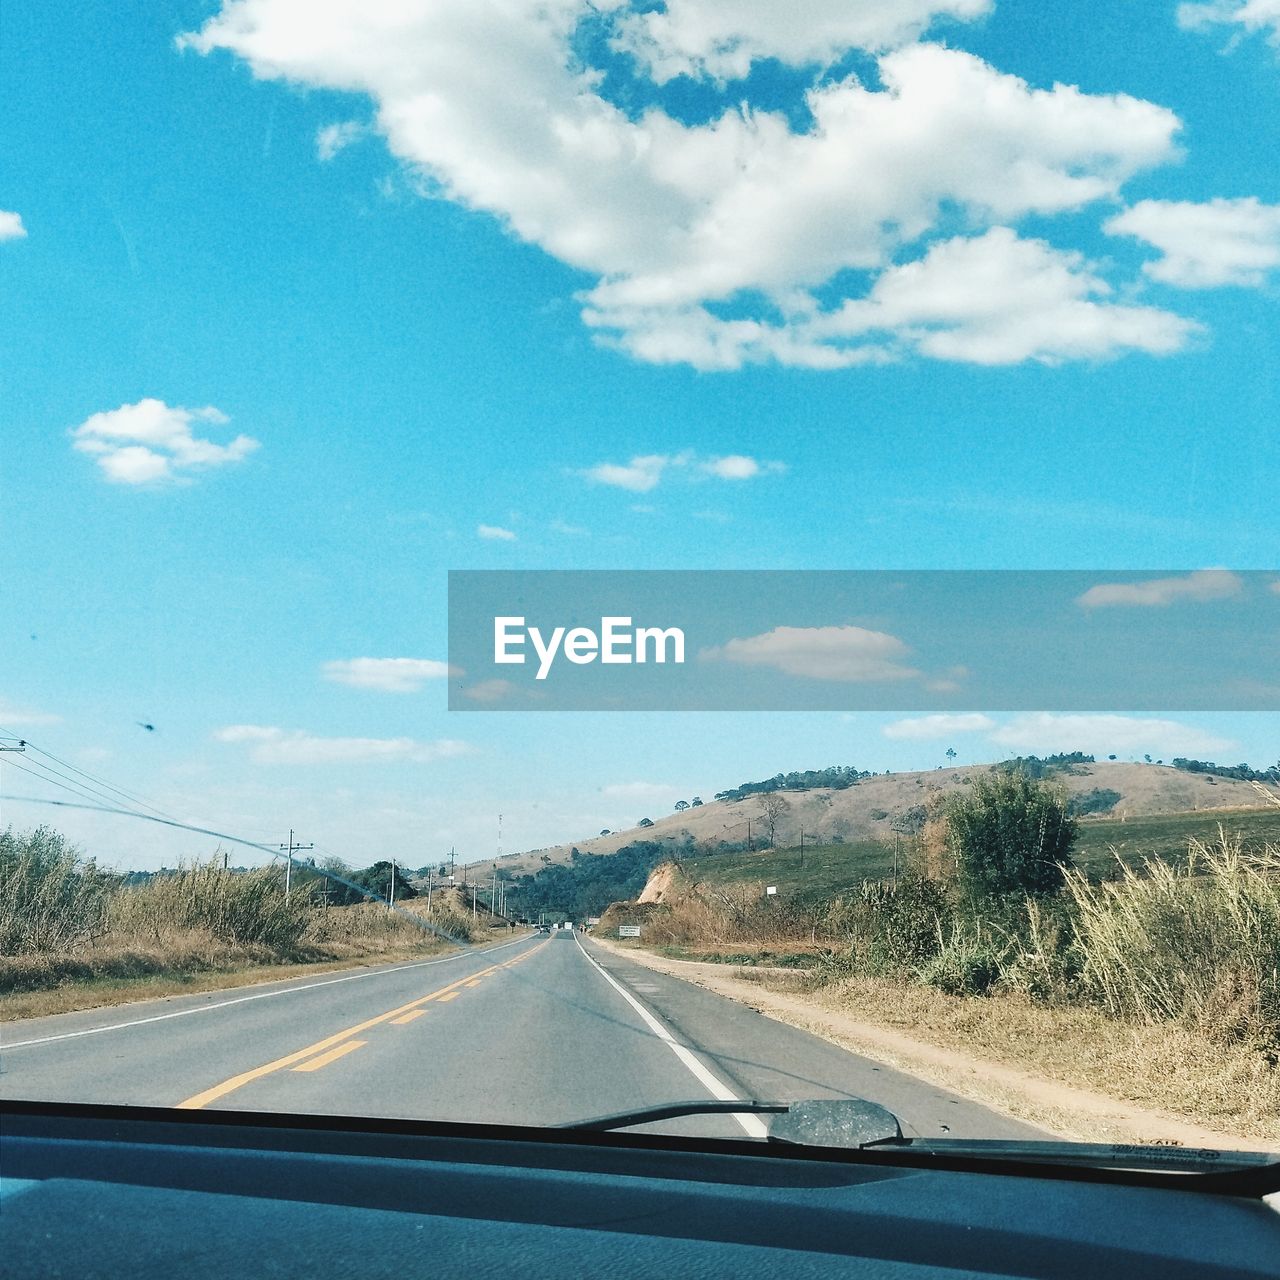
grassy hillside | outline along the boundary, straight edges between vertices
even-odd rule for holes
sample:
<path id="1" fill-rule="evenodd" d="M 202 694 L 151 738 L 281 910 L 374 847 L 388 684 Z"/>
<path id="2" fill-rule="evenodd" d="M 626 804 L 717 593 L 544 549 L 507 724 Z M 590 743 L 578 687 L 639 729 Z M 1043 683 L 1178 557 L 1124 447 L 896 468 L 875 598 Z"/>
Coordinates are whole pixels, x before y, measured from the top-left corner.
<path id="1" fill-rule="evenodd" d="M 802 829 L 808 843 L 860 848 L 872 840 L 892 843 L 895 823 L 899 825 L 936 797 L 961 789 L 994 766 L 976 766 L 870 776 L 842 789 L 825 787 L 775 792 L 785 803 L 774 820 L 776 845 L 797 846 Z M 1186 813 L 1204 815 L 1211 835 L 1222 811 L 1257 808 L 1263 801 L 1248 782 L 1152 764 L 1100 761 L 1076 766 L 1052 776 L 1078 804 L 1112 804 L 1106 816 L 1125 819 L 1129 827 L 1136 821 Z M 749 835 L 757 847 L 766 842 L 767 820 L 763 796 L 753 795 L 742 799 L 716 800 L 674 814 L 631 815 L 628 825 L 603 835 L 505 857 L 502 868 L 515 874 L 538 870 L 545 855 L 552 863 L 569 863 L 575 847 L 581 855 L 607 855 L 641 841 L 665 843 L 674 854 L 684 846 L 743 846 Z M 642 815 L 653 822 L 643 829 L 637 825 Z M 1132 830 L 1125 830 L 1125 841 L 1133 843 Z"/>
<path id="2" fill-rule="evenodd" d="M 864 880 L 890 879 L 895 873 L 895 847 L 893 841 L 866 840 L 854 842 L 795 846 L 753 852 L 737 851 L 683 856 L 679 859 L 688 878 L 710 885 L 760 883 L 777 885 L 779 894 L 805 904 L 818 903 L 857 889 Z M 1118 857 L 1130 865 L 1139 866 L 1150 857 L 1172 862 L 1185 858 L 1191 839 L 1211 843 L 1217 838 L 1219 826 L 1242 837 L 1245 849 L 1258 852 L 1268 843 L 1280 846 L 1280 808 L 1173 814 L 1134 819 L 1089 819 L 1082 821 L 1074 853 L 1076 864 L 1094 874 L 1106 874 Z M 897 849 L 897 870 L 906 869 L 908 841 L 902 840 Z"/>

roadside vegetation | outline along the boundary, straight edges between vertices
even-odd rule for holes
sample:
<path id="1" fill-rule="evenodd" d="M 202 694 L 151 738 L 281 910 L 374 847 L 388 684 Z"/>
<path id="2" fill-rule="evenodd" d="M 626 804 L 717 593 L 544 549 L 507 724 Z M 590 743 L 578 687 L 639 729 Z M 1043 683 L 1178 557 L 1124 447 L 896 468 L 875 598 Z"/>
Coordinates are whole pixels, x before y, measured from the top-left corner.
<path id="1" fill-rule="evenodd" d="M 616 924 L 642 924 L 644 945 L 668 955 L 758 968 L 760 981 L 866 1011 L 929 1005 L 941 1041 L 947 1024 L 981 1024 L 983 1040 L 1005 1061 L 1039 1060 L 1067 1082 L 1098 1084 L 1098 1062 L 1116 1073 L 1111 1087 L 1122 1092 L 1136 1080 L 1155 1093 L 1171 1068 L 1170 1044 L 1184 1064 L 1177 1082 L 1167 1078 L 1163 1105 L 1233 1120 L 1246 1131 L 1280 1137 L 1280 842 L 1256 838 L 1265 821 L 1242 830 L 1231 815 L 1218 815 L 1213 834 L 1183 835 L 1180 856 L 1143 856 L 1132 842 L 1107 865 L 1074 857 L 1079 835 L 1090 823 L 1074 816 L 1063 791 L 1018 769 L 995 771 L 933 805 L 909 842 L 900 875 L 865 879 L 856 888 L 826 896 L 787 891 L 765 895 L 776 855 L 756 855 L 757 879 L 708 877 L 703 861 L 681 862 L 662 903 L 612 905 L 600 928 L 616 935 Z M 803 964 L 802 978 L 776 971 Z M 1035 1044 L 1019 1043 L 1034 1028 Z M 932 1034 L 927 1016 L 918 1034 Z"/>
<path id="2" fill-rule="evenodd" d="M 451 943 L 474 941 L 485 928 L 484 916 L 476 925 L 452 891 L 435 893 L 429 912 L 425 900 L 397 878 L 397 911 L 369 900 L 309 868 L 296 868 L 286 898 L 282 868 L 271 866 L 248 870 L 224 867 L 221 857 L 141 878 L 106 872 L 56 831 L 43 826 L 31 832 L 0 832 L 0 1018 L 15 1018 L 228 983 L 233 976 L 252 981 L 287 975 L 302 966 L 332 967 L 442 951 Z M 375 883 L 382 873 L 375 866 L 365 877 Z"/>

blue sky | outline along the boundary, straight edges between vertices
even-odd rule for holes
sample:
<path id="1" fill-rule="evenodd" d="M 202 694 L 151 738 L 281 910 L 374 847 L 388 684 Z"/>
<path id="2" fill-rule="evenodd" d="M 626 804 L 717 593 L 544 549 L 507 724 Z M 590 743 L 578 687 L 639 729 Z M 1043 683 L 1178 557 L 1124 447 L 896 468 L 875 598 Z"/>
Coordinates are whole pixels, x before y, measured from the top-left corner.
<path id="1" fill-rule="evenodd" d="M 492 5 L 436 0 L 403 27 L 354 1 L 78 5 L 51 24 L 45 5 L 7 3 L 0 47 L 0 229 L 3 534 L 0 549 L 0 725 L 184 818 L 257 838 L 282 838 L 289 826 L 358 863 L 401 849 L 488 851 L 501 810 L 509 849 L 575 837 L 756 776 L 841 761 L 872 769 L 934 766 L 952 744 L 965 762 L 1023 750 L 1205 755 L 1270 764 L 1280 752 L 1276 716 L 1166 712 L 1156 724 L 1022 722 L 928 739 L 893 731 L 894 715 L 458 715 L 430 668 L 365 668 L 365 683 L 343 683 L 327 665 L 367 658 L 444 661 L 448 569 L 770 568 L 1275 569 L 1280 249 L 1280 35 L 1245 4 L 1095 3 L 1059 7 L 984 0 L 815 0 L 809 23 L 778 22 L 774 6 L 600 4 Z M 108 860 L 146 866 L 207 849 L 122 820 L 62 813 L 59 822 Z M 60 794 L 0 764 L 4 793 Z M 8 801 L 3 818 L 31 824 L 50 812 Z"/>

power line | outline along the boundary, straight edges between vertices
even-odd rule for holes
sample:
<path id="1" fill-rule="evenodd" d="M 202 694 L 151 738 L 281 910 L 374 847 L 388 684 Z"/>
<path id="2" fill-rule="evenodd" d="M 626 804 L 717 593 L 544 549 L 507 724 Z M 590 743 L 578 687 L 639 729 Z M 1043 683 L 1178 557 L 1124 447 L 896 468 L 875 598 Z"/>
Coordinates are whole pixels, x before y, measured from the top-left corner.
<path id="1" fill-rule="evenodd" d="M 24 739 L 25 745 L 30 749 L 79 775 L 86 780 L 135 804 L 165 817 L 172 818 L 173 816 L 139 796 L 115 785 L 102 778 L 64 760 L 28 739 Z"/>
<path id="2" fill-rule="evenodd" d="M 88 800 L 110 800 L 111 798 L 100 793 L 93 793 L 73 783 L 69 785 L 47 776 L 41 772 L 35 772 L 38 768 L 46 768 L 38 762 L 29 760 L 25 765 L 16 761 L 7 761 L 10 766 L 39 780 L 67 792 Z"/>

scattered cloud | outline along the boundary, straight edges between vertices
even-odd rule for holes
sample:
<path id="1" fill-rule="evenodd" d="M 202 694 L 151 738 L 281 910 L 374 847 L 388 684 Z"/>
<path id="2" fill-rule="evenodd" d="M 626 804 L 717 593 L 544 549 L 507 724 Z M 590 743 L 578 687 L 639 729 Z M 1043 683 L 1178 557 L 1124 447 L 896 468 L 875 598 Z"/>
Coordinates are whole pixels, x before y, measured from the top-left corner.
<path id="1" fill-rule="evenodd" d="M 917 38 L 938 18 L 970 20 L 989 14 L 994 0 L 883 0 L 872 4 L 835 0 L 809 0 L 801 16 L 787 6 L 764 0 L 729 5 L 706 0 L 667 0 L 662 9 L 625 13 L 618 19 L 614 46 L 635 56 L 656 83 L 663 84 L 680 75 L 724 81 L 746 78 L 753 63 L 768 58 L 794 67 L 831 65 L 850 49 L 877 51 L 892 48 Z"/>
<path id="2" fill-rule="evenodd" d="M 504 700 L 517 693 L 517 686 L 510 681 L 503 679 L 490 679 L 465 688 L 461 691 L 463 697 L 480 704 L 493 704 Z"/>
<path id="3" fill-rule="evenodd" d="M 775 461 L 762 463 L 750 456 L 735 454 L 710 459 L 699 464 L 701 470 L 710 475 L 723 480 L 742 480 L 751 479 L 769 472 L 785 472 L 785 464 Z"/>
<path id="4" fill-rule="evenodd" d="M 556 518 L 550 524 L 551 531 L 565 536 L 581 537 L 590 535 L 590 530 L 585 527 L 572 524 Z"/>
<path id="5" fill-rule="evenodd" d="M 504 527 L 485 524 L 478 524 L 476 531 L 478 537 L 485 540 L 514 542 L 518 539 L 516 533 Z"/>
<path id="6" fill-rule="evenodd" d="M 304 765 L 385 761 L 403 761 L 423 763 L 469 754 L 475 749 L 468 743 L 451 739 L 441 739 L 427 742 L 405 737 L 387 739 L 379 738 L 325 737 L 311 734 L 303 730 L 245 724 L 228 726 L 214 732 L 214 740 L 225 743 L 248 745 L 251 760 L 265 764 Z"/>
<path id="7" fill-rule="evenodd" d="M 1206 203 L 1144 200 L 1106 221 L 1103 229 L 1110 234 L 1137 237 L 1158 249 L 1163 256 L 1142 266 L 1145 274 L 1160 282 L 1191 289 L 1233 285 L 1251 287 L 1263 286 L 1269 272 L 1280 266 L 1280 205 L 1267 205 L 1252 197 L 1237 199 L 1214 199 Z"/>
<path id="8" fill-rule="evenodd" d="M 428 7 L 333 0 L 319 7 L 289 0 L 224 0 L 221 10 L 179 44 L 202 53 L 225 49 L 246 60 L 259 77 L 365 95 L 374 103 L 376 128 L 425 193 L 494 216 L 514 235 L 595 280 L 578 298 L 596 337 L 643 360 L 727 369 L 762 360 L 822 369 L 901 358 L 914 350 L 946 359 L 993 363 L 1177 350 L 1190 330 L 1187 322 L 1161 311 L 1109 302 L 1101 275 L 1063 251 L 1015 249 L 1022 271 L 1037 251 L 1053 260 L 1032 275 L 1047 297 L 1015 287 L 1010 318 L 994 314 L 1010 283 L 1000 261 L 1011 240 L 984 244 L 984 230 L 1117 199 L 1129 178 L 1177 158 L 1178 116 L 1162 106 L 1123 94 L 1091 94 L 1064 83 L 1041 89 L 959 49 L 914 40 L 936 19 L 970 21 L 990 11 L 990 0 L 811 0 L 801 22 L 783 5 L 672 0 L 660 11 L 574 0 L 440 0 Z M 727 86 L 705 119 L 679 120 L 656 104 L 632 112 L 605 96 L 608 76 L 583 52 L 593 46 L 633 55 L 608 70 L 659 84 L 683 73 L 718 84 L 769 58 L 814 70 L 799 113 L 744 104 L 749 86 Z M 933 277 L 962 252 L 930 261 L 930 242 L 959 222 L 973 230 L 965 263 L 987 305 L 958 298 L 955 317 L 935 290 L 920 304 L 911 258 Z M 822 75 L 855 48 L 875 58 L 874 73 Z M 894 341 L 866 338 L 877 329 Z"/>
<path id="9" fill-rule="evenodd" d="M 625 464 L 604 462 L 582 470 L 579 474 L 591 482 L 639 493 L 651 492 L 669 474 L 680 473 L 690 477 L 707 477 L 728 481 L 740 481 L 786 471 L 785 463 L 775 461 L 762 461 L 746 455 L 737 454 L 699 458 L 690 450 L 675 454 L 655 454 L 634 456 Z"/>
<path id="10" fill-rule="evenodd" d="M 936 714 L 899 720 L 884 727 L 882 731 L 885 737 L 897 740 L 941 740 L 956 734 L 982 732 L 994 729 L 997 723 L 986 715 L 978 713 L 959 714 Z"/>
<path id="11" fill-rule="evenodd" d="M 1177 10 L 1177 22 L 1182 29 L 1195 31 L 1208 30 L 1223 26 L 1233 30 L 1233 42 L 1248 35 L 1263 34 L 1270 44 L 1280 47 L 1280 0 L 1202 0 L 1202 2 L 1180 4 Z"/>
<path id="12" fill-rule="evenodd" d="M 903 680 L 919 676 L 920 672 L 902 663 L 910 651 L 904 642 L 891 635 L 854 626 L 803 628 L 780 626 L 766 633 L 748 638 L 735 638 L 716 648 L 704 650 L 699 657 L 723 660 L 746 666 L 769 667 L 790 675 L 833 681 L 865 683 Z"/>
<path id="13" fill-rule="evenodd" d="M 0 699 L 0 726 L 6 728 L 54 725 L 63 722 L 60 716 L 14 705 Z"/>
<path id="14" fill-rule="evenodd" d="M 1111 715 L 1028 713 L 1014 718 L 991 734 L 990 740 L 1000 745 L 1023 751 L 1039 752 L 1065 750 L 1079 750 L 1098 755 L 1142 752 L 1167 756 L 1206 756 L 1235 748 L 1233 741 L 1172 720 Z"/>
<path id="15" fill-rule="evenodd" d="M 365 136 L 368 132 L 368 126 L 358 121 L 346 121 L 328 125 L 319 129 L 316 136 L 316 146 L 318 158 L 323 162 L 331 160 L 339 153 Z"/>
<path id="16" fill-rule="evenodd" d="M 665 455 L 643 455 L 634 457 L 627 464 L 601 463 L 581 471 L 584 477 L 596 483 L 620 488 L 639 493 L 648 492 L 657 487 L 666 469 L 674 459 Z"/>
<path id="17" fill-rule="evenodd" d="M 104 476 L 113 483 L 140 485 L 169 482 L 189 483 L 188 473 L 239 462 L 259 447 L 259 442 L 243 434 L 224 446 L 194 434 L 193 426 L 199 422 L 221 427 L 230 420 L 216 408 L 189 409 L 170 405 L 151 397 L 113 410 L 96 413 L 70 432 L 76 449 L 95 458 Z"/>
<path id="18" fill-rule="evenodd" d="M 1243 590 L 1243 582 L 1236 574 L 1225 570 L 1202 570 L 1183 576 L 1154 579 L 1140 582 L 1100 584 L 1090 588 L 1079 597 L 1076 603 L 1085 608 L 1097 608 L 1123 606 L 1165 607 L 1181 601 L 1207 602 L 1237 597 Z"/>
<path id="19" fill-rule="evenodd" d="M 409 658 L 369 658 L 329 661 L 322 668 L 326 680 L 355 687 L 400 693 L 413 693 L 419 691 L 426 682 L 444 678 L 453 673 L 446 661 Z"/>
<path id="20" fill-rule="evenodd" d="M 991 365 L 1103 358 L 1133 350 L 1161 356 L 1180 349 L 1197 329 L 1193 323 L 1164 310 L 1110 301 L 1111 288 L 1077 252 L 1057 250 L 1044 241 L 1022 239 L 1009 227 L 996 227 L 977 238 L 958 237 L 934 244 L 922 259 L 883 272 L 865 299 L 845 303 L 838 311 L 817 317 L 806 326 L 815 341 L 883 341 L 935 359 Z"/>
<path id="21" fill-rule="evenodd" d="M 25 238 L 28 234 L 20 214 L 16 212 L 0 210 L 0 242 L 7 240 Z"/>

